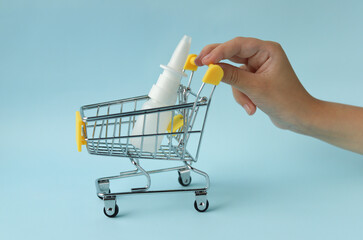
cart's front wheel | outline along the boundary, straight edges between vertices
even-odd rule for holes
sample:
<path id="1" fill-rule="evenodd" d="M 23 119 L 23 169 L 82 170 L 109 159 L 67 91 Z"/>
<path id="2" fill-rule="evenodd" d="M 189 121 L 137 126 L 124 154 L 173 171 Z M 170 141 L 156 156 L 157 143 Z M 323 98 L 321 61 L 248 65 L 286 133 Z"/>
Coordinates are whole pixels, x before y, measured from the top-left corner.
<path id="1" fill-rule="evenodd" d="M 209 205 L 209 203 L 207 199 L 206 202 L 200 202 L 198 205 L 196 200 L 194 203 L 194 208 L 199 212 L 204 212 L 208 209 Z"/>
<path id="2" fill-rule="evenodd" d="M 105 207 L 104 210 L 103 208 L 104 214 L 108 217 L 112 218 L 116 216 L 117 216 L 117 215 L 119 211 L 118 205 L 116 203 L 115 206 L 114 213 L 111 215 L 108 214 Z"/>
<path id="3" fill-rule="evenodd" d="M 178 179 L 179 183 L 183 186 L 189 186 L 191 182 L 191 176 L 187 177 L 188 178 L 183 178 L 179 176 Z"/>

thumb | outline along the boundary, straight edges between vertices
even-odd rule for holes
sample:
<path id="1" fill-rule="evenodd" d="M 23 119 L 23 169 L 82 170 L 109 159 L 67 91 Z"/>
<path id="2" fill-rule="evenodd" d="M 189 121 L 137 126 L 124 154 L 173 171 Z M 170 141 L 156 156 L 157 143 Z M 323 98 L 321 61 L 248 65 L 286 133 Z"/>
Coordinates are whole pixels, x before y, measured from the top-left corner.
<path id="1" fill-rule="evenodd" d="M 217 65 L 221 66 L 224 72 L 224 77 L 223 75 L 222 81 L 234 87 L 242 90 L 246 90 L 248 91 L 252 86 L 254 78 L 255 78 L 254 73 L 249 72 L 243 69 L 224 63 L 220 63 Z"/>

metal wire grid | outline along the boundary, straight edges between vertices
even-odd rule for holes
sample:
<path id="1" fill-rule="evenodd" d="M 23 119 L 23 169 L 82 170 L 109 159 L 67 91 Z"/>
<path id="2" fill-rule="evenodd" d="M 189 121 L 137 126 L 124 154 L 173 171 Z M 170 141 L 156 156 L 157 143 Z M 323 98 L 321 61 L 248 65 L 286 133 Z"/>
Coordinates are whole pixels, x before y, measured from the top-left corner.
<path id="1" fill-rule="evenodd" d="M 81 107 L 81 115 L 86 124 L 86 129 L 83 129 L 86 138 L 88 151 L 90 154 L 139 158 L 150 159 L 169 160 L 196 161 L 198 156 L 200 141 L 199 142 L 196 157 L 193 157 L 186 149 L 186 145 L 191 134 L 199 134 L 200 139 L 203 129 L 192 130 L 199 108 L 204 106 L 208 106 L 209 102 L 205 97 L 199 98 L 200 90 L 197 95 L 188 88 L 181 85 L 179 89 L 178 101 L 178 105 L 152 109 L 140 110 L 142 103 L 148 100 L 148 96 L 143 96 L 89 105 Z M 159 133 L 157 128 L 157 134 L 145 134 L 134 136 L 130 134 L 136 122 L 137 116 L 152 114 L 158 114 L 158 121 L 160 112 L 171 111 L 172 115 L 171 129 L 173 129 L 173 119 L 176 114 L 182 114 L 184 117 L 184 127 L 172 133 Z M 147 152 L 135 147 L 129 143 L 130 138 L 135 137 L 142 137 L 142 141 L 147 137 L 155 137 L 157 138 L 165 134 L 168 140 L 168 145 L 162 145 L 158 150 L 155 143 L 155 153 Z M 195 97 L 195 101 L 186 103 L 189 94 Z M 84 116 L 86 111 L 89 116 Z"/>
<path id="2" fill-rule="evenodd" d="M 101 142 L 97 147 L 97 143 L 93 140 L 89 145 L 88 149 L 90 154 L 124 157 L 150 159 L 175 160 L 179 160 L 183 159 L 185 161 L 195 161 L 195 159 L 190 155 L 188 151 L 185 151 L 183 158 L 183 150 L 172 145 L 171 152 L 169 146 L 170 145 L 161 145 L 159 149 L 156 153 L 153 153 L 141 151 L 137 148 L 130 144 L 129 145 L 120 143 L 114 143 L 110 149 L 105 142 Z"/>

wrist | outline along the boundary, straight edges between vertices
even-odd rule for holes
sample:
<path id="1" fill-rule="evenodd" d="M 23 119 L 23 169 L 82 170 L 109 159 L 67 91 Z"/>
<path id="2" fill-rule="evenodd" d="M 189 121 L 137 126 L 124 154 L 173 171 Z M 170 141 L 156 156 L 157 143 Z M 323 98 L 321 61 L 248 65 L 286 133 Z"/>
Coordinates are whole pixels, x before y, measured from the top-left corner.
<path id="1" fill-rule="evenodd" d="M 291 130 L 300 134 L 308 135 L 309 136 L 313 136 L 316 132 L 317 124 L 319 124 L 317 120 L 319 118 L 320 110 L 324 102 L 311 96 L 310 97 L 306 102 L 303 107 L 300 108 L 298 113 L 296 114 L 295 123 L 294 125 L 293 123 L 293 128 L 289 130 Z"/>

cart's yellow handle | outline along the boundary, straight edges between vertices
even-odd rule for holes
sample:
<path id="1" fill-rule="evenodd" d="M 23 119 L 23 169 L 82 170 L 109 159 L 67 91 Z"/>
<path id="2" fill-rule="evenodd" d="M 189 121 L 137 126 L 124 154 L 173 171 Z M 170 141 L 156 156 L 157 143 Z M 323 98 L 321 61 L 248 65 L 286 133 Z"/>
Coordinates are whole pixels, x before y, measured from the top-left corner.
<path id="1" fill-rule="evenodd" d="M 172 120 L 170 122 L 167 128 L 168 133 L 175 132 L 183 127 L 184 122 L 183 117 L 183 115 L 179 114 L 175 116 L 174 115 L 173 124 L 173 130 L 171 130 L 171 126 Z"/>
<path id="2" fill-rule="evenodd" d="M 83 122 L 79 111 L 77 111 L 76 114 L 76 140 L 78 151 L 79 152 L 81 152 L 82 148 L 82 145 L 86 145 L 86 141 L 84 135 L 83 137 L 83 132 L 82 127 L 83 125 L 83 129 L 86 129 L 86 126 L 84 122 Z"/>
<path id="3" fill-rule="evenodd" d="M 205 74 L 202 80 L 205 83 L 211 84 L 216 86 L 219 84 L 223 77 L 224 73 L 222 68 L 218 65 L 213 64 L 209 64 L 208 67 L 208 69 Z M 198 67 L 194 62 L 197 55 L 195 54 L 189 54 L 188 57 L 184 66 L 184 69 L 187 70 L 195 71 L 199 68 Z"/>
<path id="4" fill-rule="evenodd" d="M 211 84 L 216 86 L 219 84 L 223 77 L 224 73 L 222 68 L 218 65 L 213 64 L 209 64 L 208 67 L 208 69 L 205 74 L 202 80 L 205 83 Z"/>
<path id="5" fill-rule="evenodd" d="M 196 54 L 189 54 L 185 63 L 184 68 L 186 70 L 195 71 L 199 68 L 198 67 L 195 63 L 194 61 L 197 56 Z"/>

